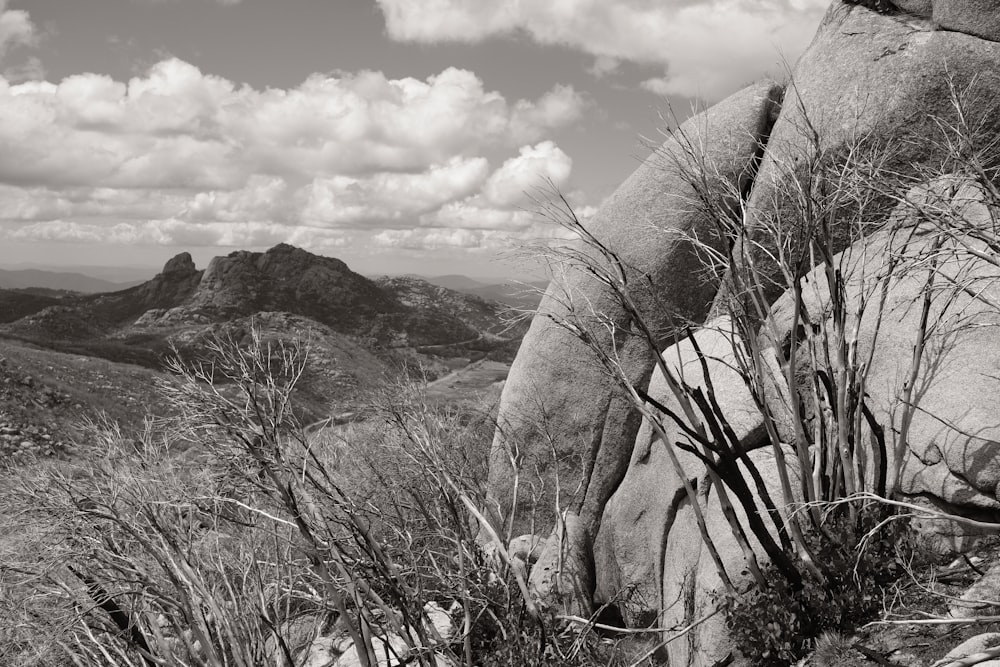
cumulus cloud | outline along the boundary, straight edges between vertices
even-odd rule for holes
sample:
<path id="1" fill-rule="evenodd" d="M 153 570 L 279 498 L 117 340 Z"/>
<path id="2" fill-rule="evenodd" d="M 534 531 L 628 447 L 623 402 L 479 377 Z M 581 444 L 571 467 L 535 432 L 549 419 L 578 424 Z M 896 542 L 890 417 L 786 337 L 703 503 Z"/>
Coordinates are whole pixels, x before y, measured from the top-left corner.
<path id="1" fill-rule="evenodd" d="M 364 178 L 345 176 L 314 180 L 309 190 L 309 201 L 304 213 L 307 220 L 351 226 L 368 221 L 389 225 L 400 222 L 411 223 L 420 214 L 437 209 L 449 202 L 471 195 L 482 185 L 489 172 L 488 160 L 480 158 L 454 158 L 445 165 L 432 165 L 426 170 L 418 174 L 398 173 L 380 173 Z"/>
<path id="2" fill-rule="evenodd" d="M 491 175 L 483 190 L 483 195 L 486 201 L 495 206 L 506 208 L 527 204 L 532 191 L 549 183 L 557 187 L 563 187 L 568 181 L 572 167 L 572 160 L 551 141 L 546 141 L 533 146 L 525 146 L 520 149 L 518 156 L 508 160 Z"/>
<path id="3" fill-rule="evenodd" d="M 126 82 L 97 74 L 74 75 L 57 82 L 34 80 L 18 82 L 0 78 L 0 237 L 24 240 L 179 245 L 266 245 L 276 241 L 304 242 L 311 248 L 359 241 L 381 246 L 417 242 L 464 247 L 478 239 L 484 243 L 508 233 L 523 233 L 532 225 L 518 208 L 524 204 L 523 192 L 546 180 L 568 185 L 573 161 L 549 138 L 552 132 L 578 121 L 587 102 L 572 87 L 557 85 L 536 100 L 510 100 L 490 89 L 472 72 L 451 67 L 425 79 L 392 79 L 375 70 L 314 75 L 295 88 L 260 90 L 208 74 L 188 63 L 171 57 Z"/>
<path id="4" fill-rule="evenodd" d="M 254 247 L 273 245 L 282 242 L 312 246 L 341 247 L 347 244 L 349 238 L 327 229 L 298 226 L 293 228 L 270 222 L 200 223 L 172 218 L 137 222 L 121 222 L 109 225 L 75 221 L 57 220 L 22 225 L 7 232 L 6 237 L 13 240 L 59 242 L 161 245 L 187 247 L 205 246 Z"/>
<path id="5" fill-rule="evenodd" d="M 519 0 L 436 0 L 417 4 L 409 0 L 377 0 L 385 17 L 388 34 L 396 40 L 432 43 L 443 41 L 477 42 L 491 37 L 521 33 L 543 44 L 560 44 L 595 56 L 593 72 L 603 74 L 611 71 L 619 60 L 664 67 L 665 75 L 650 80 L 645 87 L 659 93 L 718 98 L 768 71 L 779 70 L 780 54 L 793 60 L 810 39 L 829 0 L 685 0 L 681 2 L 656 2 L 649 0 L 564 0 L 560 2 L 523 2 Z"/>
<path id="6" fill-rule="evenodd" d="M 155 64 L 147 74 L 124 83 L 96 73 L 71 76 L 59 83 L 31 82 L 14 85 L 0 79 L 0 138 L 9 148 L 0 155 L 0 181 L 76 185 L 91 183 L 121 187 L 236 188 L 249 173 L 296 174 L 303 178 L 389 171 L 421 170 L 457 156 L 475 156 L 488 147 L 518 145 L 578 119 L 584 100 L 569 87 L 559 86 L 535 101 L 520 100 L 510 105 L 498 92 L 487 91 L 472 72 L 451 68 L 424 81 L 409 78 L 389 80 L 380 71 L 312 77 L 296 88 L 257 90 L 208 74 L 181 60 L 171 59 Z"/>
<path id="7" fill-rule="evenodd" d="M 37 31 L 27 11 L 7 9 L 8 0 L 0 0 L 0 58 L 4 55 L 9 47 L 17 45 L 31 45 L 37 40 Z"/>

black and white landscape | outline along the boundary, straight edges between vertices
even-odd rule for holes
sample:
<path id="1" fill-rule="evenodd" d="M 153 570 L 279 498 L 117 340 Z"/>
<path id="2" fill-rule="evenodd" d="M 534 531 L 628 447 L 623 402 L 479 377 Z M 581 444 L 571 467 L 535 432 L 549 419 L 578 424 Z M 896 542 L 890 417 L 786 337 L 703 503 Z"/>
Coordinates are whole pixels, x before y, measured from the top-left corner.
<path id="1" fill-rule="evenodd" d="M 1000 90 L 1000 0 L 578 0 L 546 1 L 0 0 L 0 666 L 113 667 L 833 666 L 962 667 L 1000 663 Z"/>

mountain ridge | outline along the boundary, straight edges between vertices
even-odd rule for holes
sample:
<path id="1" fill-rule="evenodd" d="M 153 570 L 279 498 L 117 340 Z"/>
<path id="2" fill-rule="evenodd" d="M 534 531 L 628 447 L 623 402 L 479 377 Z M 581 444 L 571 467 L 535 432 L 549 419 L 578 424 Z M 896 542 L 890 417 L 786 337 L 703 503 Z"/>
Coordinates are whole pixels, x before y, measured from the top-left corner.
<path id="1" fill-rule="evenodd" d="M 0 334 L 43 344 L 94 344 L 135 347 L 154 357 L 177 339 L 194 340 L 204 333 L 260 313 L 284 313 L 328 327 L 331 332 L 356 338 L 371 349 L 459 345 L 483 339 L 507 343 L 501 315 L 505 305 L 442 287 L 417 278 L 390 278 L 371 280 L 351 270 L 346 263 L 336 258 L 320 256 L 287 244 L 279 244 L 263 252 L 241 250 L 213 258 L 205 269 L 198 269 L 187 251 L 175 255 L 151 280 L 119 290 L 94 294 L 68 294 L 60 297 L 0 290 L 0 304 L 16 304 L 17 312 L 0 325 Z"/>

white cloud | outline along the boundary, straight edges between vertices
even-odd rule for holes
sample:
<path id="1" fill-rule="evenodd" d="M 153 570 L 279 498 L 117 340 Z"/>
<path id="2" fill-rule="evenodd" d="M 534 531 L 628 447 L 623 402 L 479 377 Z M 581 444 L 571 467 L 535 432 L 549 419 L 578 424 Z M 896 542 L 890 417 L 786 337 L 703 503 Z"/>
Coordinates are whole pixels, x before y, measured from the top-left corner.
<path id="1" fill-rule="evenodd" d="M 488 203 L 503 208 L 527 205 L 534 190 L 546 187 L 548 183 L 560 188 L 566 185 L 572 169 L 572 160 L 551 141 L 546 141 L 533 146 L 525 146 L 521 148 L 518 156 L 508 160 L 492 174 L 483 189 L 483 196 Z"/>
<path id="2" fill-rule="evenodd" d="M 258 245 L 281 241 L 311 240 L 310 247 L 351 242 L 377 243 L 378 232 L 421 229 L 406 241 L 446 244 L 446 237 L 461 244 L 531 227 L 518 207 L 525 203 L 523 192 L 547 179 L 568 185 L 573 161 L 549 138 L 553 131 L 577 123 L 587 102 L 571 87 L 558 85 L 535 100 L 508 100 L 468 71 L 450 68 L 426 79 L 392 79 L 373 71 L 312 76 L 295 88 L 260 90 L 205 73 L 189 63 L 170 57 L 127 82 L 96 74 L 74 75 L 59 81 L 0 82 L 0 237 L 28 240 L 177 245 Z"/>
<path id="3" fill-rule="evenodd" d="M 310 246 L 341 247 L 347 243 L 347 238 L 331 230 L 298 226 L 293 228 L 269 222 L 199 223 L 171 218 L 138 222 L 121 222 L 110 225 L 60 220 L 28 224 L 7 231 L 4 237 L 19 241 L 32 241 L 98 243 L 128 245 L 142 244 L 187 247 L 209 246 L 254 247 L 268 246 L 283 242 Z"/>
<path id="4" fill-rule="evenodd" d="M 97 74 L 72 75 L 59 83 L 31 82 L 14 85 L 0 79 L 0 141 L 11 147 L 0 154 L 0 181 L 67 185 L 98 184 L 115 187 L 237 188 L 250 173 L 296 175 L 300 178 L 425 169 L 458 156 L 475 156 L 488 147 L 507 146 L 544 135 L 579 118 L 582 99 L 570 87 L 558 86 L 537 101 L 520 100 L 511 105 L 498 92 L 487 91 L 473 73 L 451 68 L 424 81 L 408 79 L 391 80 L 377 72 L 311 77 L 297 88 L 256 90 L 202 72 L 186 62 L 171 58 L 152 67 L 148 74 L 125 83 Z"/>
<path id="5" fill-rule="evenodd" d="M 31 45 L 37 40 L 37 31 L 27 11 L 7 9 L 8 0 L 0 0 L 0 58 L 4 55 L 9 47 L 16 45 Z"/>
<path id="6" fill-rule="evenodd" d="M 349 225 L 369 221 L 376 221 L 386 224 L 401 221 L 410 222 L 422 213 L 437 209 L 451 201 L 471 195 L 482 185 L 489 171 L 488 161 L 483 157 L 473 158 L 454 158 L 444 165 L 432 165 L 424 172 L 413 174 L 380 172 L 364 178 L 341 176 L 325 179 L 316 179 L 311 185 L 308 204 L 304 212 L 306 220 Z"/>
<path id="7" fill-rule="evenodd" d="M 660 92 L 717 99 L 769 71 L 781 73 L 779 53 L 792 60 L 809 42 L 829 0 L 691 0 L 675 1 L 633 0 L 562 0 L 558 2 L 523 2 L 519 0 L 437 0 L 415 3 L 410 0 L 376 0 L 385 16 L 389 36 L 402 41 L 433 42 L 445 41 L 476 42 L 499 35 L 523 33 L 540 43 L 565 45 L 597 57 L 593 71 L 604 74 L 622 60 L 665 67 L 665 75 L 646 87 Z"/>

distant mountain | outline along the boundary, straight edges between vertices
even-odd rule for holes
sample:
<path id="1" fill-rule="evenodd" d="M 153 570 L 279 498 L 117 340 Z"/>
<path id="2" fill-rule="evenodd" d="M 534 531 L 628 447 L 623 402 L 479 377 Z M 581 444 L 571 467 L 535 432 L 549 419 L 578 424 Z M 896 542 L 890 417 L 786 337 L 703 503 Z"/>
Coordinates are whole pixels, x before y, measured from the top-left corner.
<path id="1" fill-rule="evenodd" d="M 283 243 L 265 252 L 238 251 L 213 259 L 204 271 L 197 269 L 189 253 L 181 253 L 168 262 L 160 273 L 144 283 L 112 292 L 61 297 L 6 295 L 9 313 L 0 333 L 55 347 L 152 364 L 172 344 L 198 342 L 204 335 L 234 327 L 239 329 L 252 318 L 269 313 L 283 313 L 294 318 L 281 320 L 283 336 L 293 328 L 289 323 L 314 322 L 335 335 L 352 337 L 370 349 L 423 348 L 479 343 L 478 351 L 512 343 L 502 324 L 503 305 L 413 278 L 397 278 L 374 281 L 354 272 L 339 259 L 319 256 Z"/>
<path id="2" fill-rule="evenodd" d="M 445 287 L 426 280 L 410 276 L 400 277 L 386 277 L 375 279 L 378 287 L 404 305 L 427 314 L 431 318 L 438 321 L 452 317 L 456 318 L 471 330 L 482 333 L 500 334 L 504 329 L 499 317 L 503 309 L 498 303 L 452 288 Z"/>
<path id="3" fill-rule="evenodd" d="M 450 289 L 464 292 L 469 290 L 489 286 L 491 282 L 474 279 L 464 275 L 454 274 L 437 276 L 426 278 L 427 282 Z"/>
<path id="4" fill-rule="evenodd" d="M 26 339 L 38 341 L 76 341 L 100 338 L 111 334 L 123 326 L 131 324 L 151 310 L 172 308 L 179 306 L 192 296 L 202 277 L 202 272 L 197 270 L 189 254 L 183 253 L 168 261 L 161 273 L 150 280 L 128 288 L 112 292 L 61 298 L 58 302 L 18 320 L 8 326 L 8 331 Z"/>
<path id="5" fill-rule="evenodd" d="M 534 281 L 523 284 L 513 280 L 502 283 L 488 283 L 462 275 L 452 274 L 427 278 L 430 283 L 479 297 L 489 301 L 496 301 L 516 309 L 525 309 L 532 310 L 536 308 L 547 286 L 548 281 Z"/>
<path id="6" fill-rule="evenodd" d="M 0 268 L 0 289 L 45 288 L 55 290 L 66 290 L 84 293 L 94 293 L 120 290 L 136 284 L 140 281 L 124 282 L 114 282 L 74 272 L 63 272 L 35 269 L 4 270 Z"/>

